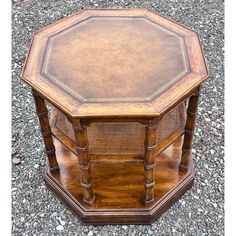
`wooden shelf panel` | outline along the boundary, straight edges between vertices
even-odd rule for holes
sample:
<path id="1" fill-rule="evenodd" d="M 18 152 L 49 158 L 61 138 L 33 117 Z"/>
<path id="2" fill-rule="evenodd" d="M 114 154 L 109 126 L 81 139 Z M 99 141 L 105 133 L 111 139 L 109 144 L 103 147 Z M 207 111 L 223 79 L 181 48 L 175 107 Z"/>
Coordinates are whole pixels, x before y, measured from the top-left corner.
<path id="1" fill-rule="evenodd" d="M 53 177 L 61 187 L 67 191 L 81 206 L 86 208 L 87 210 L 98 211 L 111 210 L 122 211 L 122 209 L 145 210 L 150 208 L 144 206 L 142 197 L 144 193 L 143 180 L 143 163 L 125 163 L 121 162 L 111 163 L 92 163 L 92 168 L 91 170 L 93 182 L 93 187 L 96 197 L 95 203 L 91 207 L 82 201 L 82 188 L 80 187 L 79 174 L 80 173 L 77 156 L 74 154 L 59 141 L 55 139 L 56 153 L 60 171 L 52 174 Z M 179 167 L 181 151 L 182 139 L 181 137 L 157 157 L 155 196 L 154 206 L 159 201 L 170 191 L 184 179 L 190 173 L 183 172 L 179 172 Z"/>

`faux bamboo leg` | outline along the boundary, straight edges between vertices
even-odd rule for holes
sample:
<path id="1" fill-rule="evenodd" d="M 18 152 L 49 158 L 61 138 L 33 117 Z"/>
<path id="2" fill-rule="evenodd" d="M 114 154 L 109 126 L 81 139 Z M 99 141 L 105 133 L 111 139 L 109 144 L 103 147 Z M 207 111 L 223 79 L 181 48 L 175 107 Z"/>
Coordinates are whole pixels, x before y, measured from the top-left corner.
<path id="1" fill-rule="evenodd" d="M 95 197 L 92 187 L 91 170 L 90 157 L 88 151 L 88 145 L 87 132 L 86 128 L 81 127 L 80 122 L 78 119 L 74 119 L 73 122 L 73 126 L 76 144 L 80 169 L 80 182 L 81 186 L 83 189 L 83 200 L 90 205 L 94 203 Z"/>
<path id="2" fill-rule="evenodd" d="M 48 116 L 48 112 L 46 107 L 45 100 L 34 90 L 32 90 L 32 93 L 35 101 L 36 109 L 37 117 L 38 115 L 40 125 L 45 147 L 45 151 L 47 156 L 47 158 L 49 165 L 50 171 L 55 171 L 59 169 L 56 157 L 55 151 L 55 147 L 53 141 L 51 129 L 49 122 Z"/>
<path id="3" fill-rule="evenodd" d="M 182 147 L 182 154 L 181 161 L 179 169 L 182 171 L 188 171 L 189 167 L 189 162 L 191 154 L 192 148 L 192 144 L 195 126 L 197 111 L 198 104 L 199 100 L 199 92 L 190 97 L 189 100 L 187 112 L 187 117 L 186 122 L 184 139 Z"/>
<path id="4" fill-rule="evenodd" d="M 155 172 L 156 162 L 155 162 L 157 142 L 157 126 L 147 126 L 145 129 L 145 148 L 144 167 L 144 184 L 145 194 L 144 199 L 145 205 L 149 205 L 153 203 L 154 201 L 154 197 L 155 177 Z"/>

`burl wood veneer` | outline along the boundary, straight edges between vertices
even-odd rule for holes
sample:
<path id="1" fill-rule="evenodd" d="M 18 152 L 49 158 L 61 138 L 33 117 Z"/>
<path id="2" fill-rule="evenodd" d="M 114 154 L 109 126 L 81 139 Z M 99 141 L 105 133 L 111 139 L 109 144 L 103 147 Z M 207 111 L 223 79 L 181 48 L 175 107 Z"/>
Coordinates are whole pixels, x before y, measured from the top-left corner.
<path id="1" fill-rule="evenodd" d="M 148 224 L 152 222 L 174 203 L 193 184 L 194 174 L 191 152 L 201 83 L 210 77 L 197 33 L 190 29 L 147 9 L 87 9 L 65 18 L 40 30 L 34 34 L 21 76 L 32 88 L 48 160 L 44 177 L 47 185 L 83 222 L 97 224 L 117 223 Z M 54 106 L 49 120 L 45 100 Z"/>

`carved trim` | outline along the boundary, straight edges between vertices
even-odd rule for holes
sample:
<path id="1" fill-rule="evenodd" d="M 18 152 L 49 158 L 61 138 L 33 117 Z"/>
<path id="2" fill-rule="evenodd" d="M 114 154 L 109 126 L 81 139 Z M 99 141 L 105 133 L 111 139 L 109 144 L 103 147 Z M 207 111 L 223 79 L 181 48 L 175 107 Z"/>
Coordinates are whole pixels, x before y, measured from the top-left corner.
<path id="1" fill-rule="evenodd" d="M 155 179 L 154 181 L 150 183 L 146 183 L 144 179 L 144 184 L 146 187 L 147 188 L 154 187 L 155 185 Z"/>
<path id="2" fill-rule="evenodd" d="M 194 135 L 194 131 L 189 130 L 185 130 L 185 134 L 188 135 L 193 136 Z"/>
<path id="3" fill-rule="evenodd" d="M 146 165 L 144 162 L 144 167 L 147 171 L 148 170 L 156 168 L 156 163 L 150 165 Z"/>
<path id="4" fill-rule="evenodd" d="M 47 136 L 51 136 L 52 134 L 51 130 L 47 131 L 42 131 L 41 129 L 41 132 L 42 136 L 47 137 Z"/>
<path id="5" fill-rule="evenodd" d="M 76 146 L 77 150 L 80 152 L 86 152 L 88 149 L 88 145 L 84 146 L 86 147 L 81 147 L 77 145 Z"/>
<path id="6" fill-rule="evenodd" d="M 83 201 L 88 204 L 91 205 L 94 203 L 95 199 L 95 194 L 93 194 L 93 196 L 91 200 L 89 200 L 89 201 L 83 198 Z"/>
<path id="7" fill-rule="evenodd" d="M 198 115 L 197 114 L 197 112 L 193 112 L 187 111 L 187 115 L 194 116 Z"/>
<path id="8" fill-rule="evenodd" d="M 144 199 L 145 203 L 145 205 L 148 205 L 154 202 L 154 198 L 150 199 L 152 200 L 148 200 Z"/>
<path id="9" fill-rule="evenodd" d="M 191 153 L 193 151 L 190 149 L 182 148 L 182 151 Z"/>
<path id="10" fill-rule="evenodd" d="M 48 116 L 48 111 L 44 111 L 46 112 L 36 112 L 36 113 L 39 118 L 43 117 Z"/>
<path id="11" fill-rule="evenodd" d="M 55 172 L 59 170 L 59 166 L 58 165 L 54 167 L 51 167 L 49 168 L 50 172 Z"/>
<path id="12" fill-rule="evenodd" d="M 80 169 L 84 170 L 88 170 L 89 169 L 91 165 L 89 161 L 89 164 L 85 166 L 86 165 L 83 165 L 79 164 L 80 168 Z"/>
<path id="13" fill-rule="evenodd" d="M 50 150 L 45 150 L 45 153 L 48 155 L 54 154 L 55 152 L 55 148 Z"/>
<path id="14" fill-rule="evenodd" d="M 92 186 L 92 182 L 91 182 L 88 184 L 81 182 L 80 185 L 81 183 L 81 187 L 88 188 L 90 188 Z"/>
<path id="15" fill-rule="evenodd" d="M 147 151 L 152 151 L 156 149 L 158 145 L 156 144 L 152 146 L 149 146 L 145 147 L 149 150 Z"/>
<path id="16" fill-rule="evenodd" d="M 181 171 L 187 172 L 189 168 L 188 166 L 180 165 L 179 170 L 180 168 L 180 172 Z"/>

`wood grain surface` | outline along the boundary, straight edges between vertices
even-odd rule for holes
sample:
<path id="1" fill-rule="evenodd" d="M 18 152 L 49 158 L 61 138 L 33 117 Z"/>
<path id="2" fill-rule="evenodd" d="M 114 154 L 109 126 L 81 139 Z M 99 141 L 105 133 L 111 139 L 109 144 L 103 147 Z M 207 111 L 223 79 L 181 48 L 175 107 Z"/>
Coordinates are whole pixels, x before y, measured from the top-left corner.
<path id="1" fill-rule="evenodd" d="M 62 201 L 64 202 L 85 222 L 97 224 L 110 223 L 114 224 L 121 223 L 150 223 L 173 204 L 184 192 L 192 186 L 193 176 L 192 162 L 190 158 L 189 172 L 183 172 L 179 171 L 179 167 L 181 155 L 182 138 L 180 138 L 175 142 L 160 155 L 156 159 L 156 169 L 154 193 L 154 203 L 150 206 L 145 206 L 143 203 L 144 190 L 143 185 L 143 164 L 138 162 L 126 163 L 122 162 L 114 163 L 102 163 L 94 162 L 91 158 L 91 172 L 93 180 L 93 187 L 96 198 L 95 202 L 91 205 L 86 204 L 83 200 L 82 188 L 79 183 L 79 176 L 80 170 L 77 156 L 62 144 L 55 139 L 56 153 L 58 160 L 60 171 L 51 173 L 46 170 L 45 177 L 46 182 Z"/>

